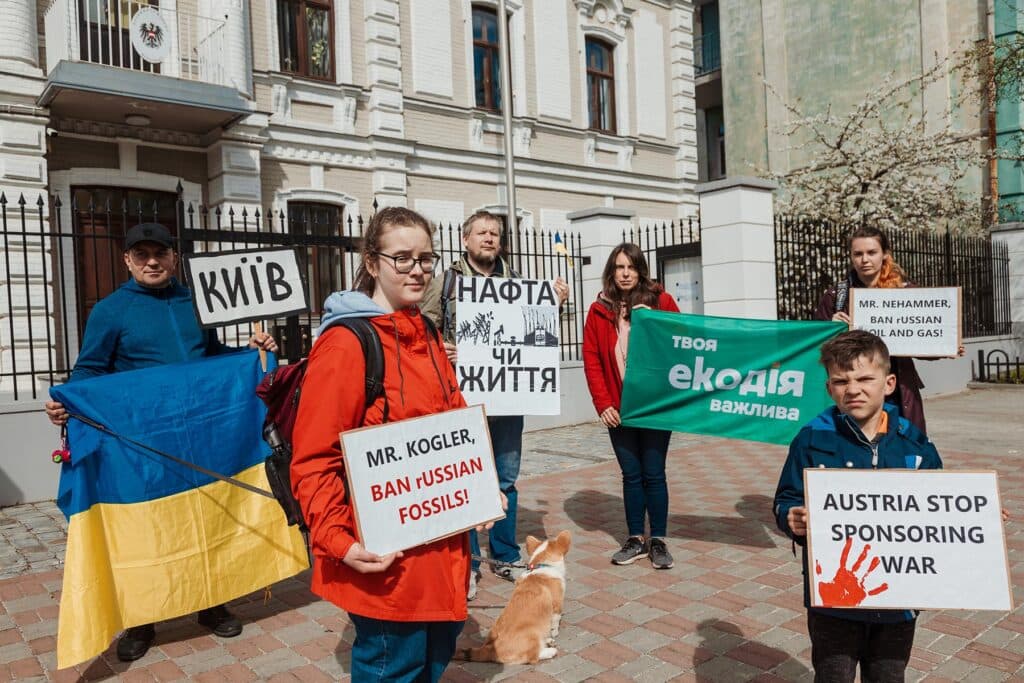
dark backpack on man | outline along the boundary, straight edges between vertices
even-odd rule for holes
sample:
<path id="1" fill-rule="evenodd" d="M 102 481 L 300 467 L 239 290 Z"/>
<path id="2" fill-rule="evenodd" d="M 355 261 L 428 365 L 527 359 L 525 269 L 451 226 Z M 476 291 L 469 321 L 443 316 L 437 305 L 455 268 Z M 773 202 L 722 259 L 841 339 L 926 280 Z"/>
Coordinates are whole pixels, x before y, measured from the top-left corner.
<path id="1" fill-rule="evenodd" d="M 264 463 L 271 491 L 283 509 L 289 525 L 297 525 L 303 533 L 309 532 L 299 504 L 292 493 L 290 474 L 293 434 L 308 359 L 304 358 L 295 363 L 278 367 L 267 374 L 256 388 L 256 394 L 268 406 L 263 428 L 263 437 L 273 451 Z M 384 394 L 383 422 L 389 422 L 389 409 L 383 383 L 385 367 L 383 349 L 379 336 L 368 318 L 344 318 L 333 323 L 331 327 L 338 325 L 348 328 L 359 340 L 366 366 L 364 412 L 380 397 Z M 437 336 L 436 327 L 430 319 L 423 316 L 428 336 L 435 341 Z"/>

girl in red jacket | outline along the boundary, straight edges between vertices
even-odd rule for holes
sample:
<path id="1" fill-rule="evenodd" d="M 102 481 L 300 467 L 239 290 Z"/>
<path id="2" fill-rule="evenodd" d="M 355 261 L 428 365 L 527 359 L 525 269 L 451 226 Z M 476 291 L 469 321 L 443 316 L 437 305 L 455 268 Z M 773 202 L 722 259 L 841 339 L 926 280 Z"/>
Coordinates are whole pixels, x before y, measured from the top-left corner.
<path id="1" fill-rule="evenodd" d="M 674 299 L 648 277 L 648 266 L 640 248 L 635 244 L 623 243 L 614 248 L 605 266 L 602 278 L 603 290 L 589 309 L 584 330 L 583 352 L 585 373 L 594 404 L 601 420 L 608 429 L 612 444 L 622 472 L 624 505 L 629 536 L 620 550 L 612 556 L 612 563 L 624 565 L 649 556 L 655 569 L 668 569 L 674 565 L 664 541 L 667 530 L 668 496 L 665 465 L 670 431 L 621 426 L 619 411 L 627 354 L 631 312 L 639 307 L 678 312 Z M 650 520 L 650 542 L 645 539 L 645 523 Z"/>
<path id="2" fill-rule="evenodd" d="M 432 250 L 432 229 L 425 219 L 409 209 L 393 207 L 380 210 L 368 224 L 353 291 L 333 294 L 328 300 L 320 335 L 310 354 L 295 427 L 291 476 L 293 489 L 309 525 L 314 562 L 312 591 L 348 612 L 357 632 L 352 648 L 351 675 L 354 681 L 438 681 L 448 663 L 467 615 L 466 598 L 469 574 L 468 536 L 461 534 L 397 553 L 380 556 L 366 551 L 360 541 L 347 489 L 338 434 L 354 428 L 429 414 L 465 406 L 453 369 L 436 334 L 430 335 L 417 307 L 440 259 Z M 358 338 L 344 326 L 330 326 L 334 319 L 345 317 L 368 317 L 379 335 L 385 356 L 384 395 L 365 410 L 365 361 Z"/>

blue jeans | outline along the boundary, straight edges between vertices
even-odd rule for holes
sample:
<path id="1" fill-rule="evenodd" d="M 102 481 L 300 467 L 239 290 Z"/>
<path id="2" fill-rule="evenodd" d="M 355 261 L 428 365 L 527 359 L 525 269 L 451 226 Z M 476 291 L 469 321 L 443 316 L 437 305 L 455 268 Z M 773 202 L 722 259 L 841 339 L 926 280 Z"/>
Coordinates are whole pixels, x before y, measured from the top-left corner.
<path id="1" fill-rule="evenodd" d="M 496 522 L 489 532 L 489 549 L 491 558 L 503 562 L 517 562 L 520 558 L 520 549 L 516 540 L 517 500 L 518 493 L 515 486 L 520 470 L 524 421 L 523 416 L 500 416 L 488 418 L 488 426 L 494 455 L 499 487 L 506 496 L 508 504 L 505 518 Z M 480 548 L 478 536 L 475 530 L 470 530 L 470 548 L 473 555 L 480 556 Z M 472 561 L 472 571 L 477 571 L 480 565 L 479 561 Z"/>
<path id="2" fill-rule="evenodd" d="M 629 536 L 645 536 L 645 518 L 649 518 L 651 537 L 665 537 L 667 532 L 668 492 L 665 472 L 666 454 L 672 432 L 661 430 L 620 426 L 609 429 L 610 439 L 622 473 L 623 497 Z"/>
<path id="3" fill-rule="evenodd" d="M 390 683 L 414 683 L 439 681 L 454 653 L 457 638 L 466 622 L 400 622 L 375 619 L 349 613 L 355 627 L 356 637 L 351 650 L 351 681 L 386 681 Z"/>

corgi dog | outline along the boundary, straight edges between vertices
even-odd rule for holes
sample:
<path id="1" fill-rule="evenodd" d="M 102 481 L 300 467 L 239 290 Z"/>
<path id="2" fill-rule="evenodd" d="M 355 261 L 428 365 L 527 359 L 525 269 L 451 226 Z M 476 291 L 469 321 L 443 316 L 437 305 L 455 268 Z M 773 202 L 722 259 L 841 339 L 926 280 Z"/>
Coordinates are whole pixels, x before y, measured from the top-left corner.
<path id="1" fill-rule="evenodd" d="M 485 661 L 509 664 L 534 664 L 539 661 L 553 658 L 557 653 L 553 638 L 558 635 L 562 612 L 566 575 L 565 558 L 571 543 L 570 531 L 562 531 L 555 539 L 542 541 L 530 535 L 526 538 L 526 548 L 529 559 L 527 571 L 519 578 L 507 605 L 491 629 L 483 646 L 461 650 L 462 658 L 469 661 Z"/>

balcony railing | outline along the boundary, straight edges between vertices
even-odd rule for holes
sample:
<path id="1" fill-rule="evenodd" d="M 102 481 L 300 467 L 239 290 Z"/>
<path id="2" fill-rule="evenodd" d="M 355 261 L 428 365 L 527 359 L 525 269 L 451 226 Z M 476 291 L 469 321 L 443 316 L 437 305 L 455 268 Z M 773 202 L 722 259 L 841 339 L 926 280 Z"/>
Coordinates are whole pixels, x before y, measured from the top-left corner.
<path id="1" fill-rule="evenodd" d="M 221 85 L 228 85 L 224 67 L 226 56 L 225 20 L 159 6 L 146 0 L 54 0 L 47 9 L 45 17 L 47 64 L 50 71 L 62 60 L 87 62 Z"/>
<path id="2" fill-rule="evenodd" d="M 719 33 L 716 31 L 705 33 L 694 38 L 694 52 L 695 76 L 699 76 L 721 69 L 721 59 Z"/>

